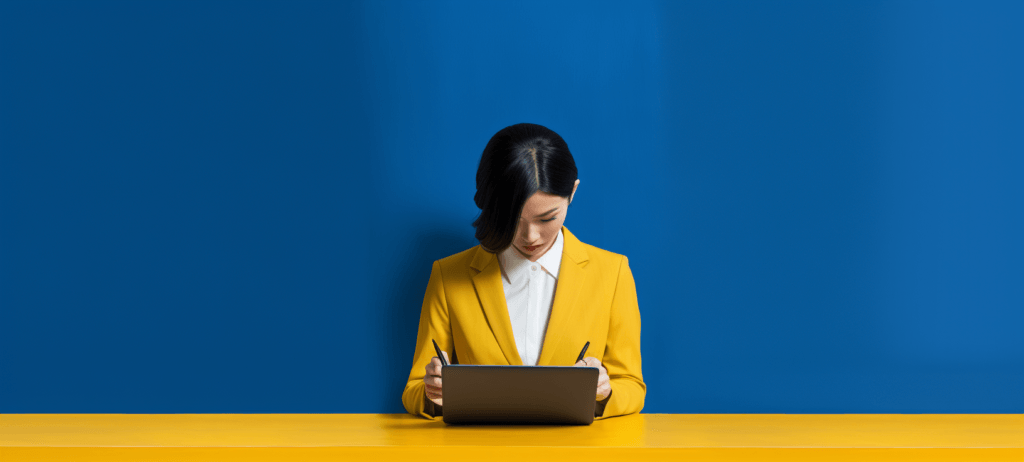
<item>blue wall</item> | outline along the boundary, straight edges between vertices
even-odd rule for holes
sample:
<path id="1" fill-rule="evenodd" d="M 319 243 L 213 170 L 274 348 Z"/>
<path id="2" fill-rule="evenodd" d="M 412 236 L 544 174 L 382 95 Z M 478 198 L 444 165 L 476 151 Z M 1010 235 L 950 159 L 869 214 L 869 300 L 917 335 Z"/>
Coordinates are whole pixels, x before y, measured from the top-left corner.
<path id="1" fill-rule="evenodd" d="M 544 124 L 564 135 L 578 162 L 581 184 L 566 224 L 583 241 L 630 257 L 643 317 L 644 374 L 649 390 L 645 412 L 895 413 L 1024 412 L 1024 36 L 1022 2 L 708 2 L 681 2 L 300 2 L 1 2 L 0 7 L 0 412 L 402 412 L 400 393 L 409 369 L 419 310 L 432 261 L 473 246 L 474 174 L 481 150 L 495 130 L 522 121 Z"/>

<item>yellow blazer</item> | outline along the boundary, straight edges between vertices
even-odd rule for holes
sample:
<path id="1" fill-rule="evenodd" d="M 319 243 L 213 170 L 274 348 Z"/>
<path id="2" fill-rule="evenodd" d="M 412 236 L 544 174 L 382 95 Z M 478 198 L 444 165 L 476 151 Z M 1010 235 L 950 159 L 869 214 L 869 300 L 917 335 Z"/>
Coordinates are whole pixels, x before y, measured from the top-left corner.
<path id="1" fill-rule="evenodd" d="M 641 371 L 641 322 L 634 282 L 626 257 L 581 242 L 563 225 L 564 246 L 555 295 L 538 365 L 572 366 L 584 344 L 591 341 L 587 354 L 601 360 L 609 375 L 612 393 L 597 419 L 638 412 L 643 408 L 646 388 Z M 523 365 L 516 346 L 506 303 L 498 258 L 478 245 L 433 263 L 422 306 L 413 363 L 402 397 L 407 412 L 429 418 L 438 415 L 432 402 L 426 398 L 423 380 L 426 365 L 435 354 L 431 339 L 462 364 Z"/>

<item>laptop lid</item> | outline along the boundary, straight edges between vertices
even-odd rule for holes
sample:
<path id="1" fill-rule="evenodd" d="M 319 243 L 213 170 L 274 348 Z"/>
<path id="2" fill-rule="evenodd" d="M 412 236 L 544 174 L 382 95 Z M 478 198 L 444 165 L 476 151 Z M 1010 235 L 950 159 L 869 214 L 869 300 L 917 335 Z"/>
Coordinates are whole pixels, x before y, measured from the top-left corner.
<path id="1" fill-rule="evenodd" d="M 503 366 L 481 365 L 449 365 L 442 368 L 443 397 L 443 421 L 447 423 L 505 423 L 572 424 L 588 425 L 593 422 L 596 405 L 596 389 L 599 372 L 597 368 L 566 366 Z"/>

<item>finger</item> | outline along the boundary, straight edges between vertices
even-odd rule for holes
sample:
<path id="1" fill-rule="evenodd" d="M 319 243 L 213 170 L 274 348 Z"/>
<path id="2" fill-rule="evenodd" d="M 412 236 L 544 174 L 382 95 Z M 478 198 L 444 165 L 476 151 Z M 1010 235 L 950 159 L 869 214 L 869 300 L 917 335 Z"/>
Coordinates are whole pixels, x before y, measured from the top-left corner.
<path id="1" fill-rule="evenodd" d="M 434 364 L 429 364 L 426 368 L 426 375 L 441 376 L 442 374 L 442 366 Z"/>
<path id="2" fill-rule="evenodd" d="M 445 362 L 446 363 L 451 364 L 451 361 L 450 361 L 446 351 L 442 351 L 442 355 L 444 356 Z"/>
<path id="3" fill-rule="evenodd" d="M 587 367 L 587 364 L 585 360 L 579 360 L 573 365 L 577 366 L 582 367 Z"/>
<path id="4" fill-rule="evenodd" d="M 440 388 L 443 386 L 441 378 L 436 376 L 426 376 L 423 380 L 426 385 L 431 387 Z"/>

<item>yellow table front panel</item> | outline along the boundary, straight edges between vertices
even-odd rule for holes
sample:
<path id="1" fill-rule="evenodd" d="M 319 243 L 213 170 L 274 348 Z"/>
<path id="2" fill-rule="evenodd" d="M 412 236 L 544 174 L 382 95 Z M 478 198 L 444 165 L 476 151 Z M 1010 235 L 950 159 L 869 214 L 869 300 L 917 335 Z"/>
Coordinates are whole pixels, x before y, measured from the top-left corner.
<path id="1" fill-rule="evenodd" d="M 881 415 L 859 414 L 833 415 L 701 415 L 645 414 L 607 419 L 585 426 L 452 426 L 403 414 L 1 414 L 0 419 L 0 462 L 43 460 L 408 460 L 421 457 L 444 462 L 451 460 L 590 460 L 609 457 L 631 460 L 1001 460 L 1024 462 L 1024 415 Z"/>

